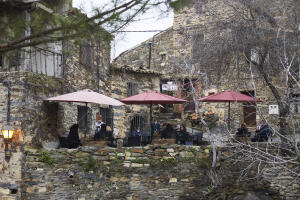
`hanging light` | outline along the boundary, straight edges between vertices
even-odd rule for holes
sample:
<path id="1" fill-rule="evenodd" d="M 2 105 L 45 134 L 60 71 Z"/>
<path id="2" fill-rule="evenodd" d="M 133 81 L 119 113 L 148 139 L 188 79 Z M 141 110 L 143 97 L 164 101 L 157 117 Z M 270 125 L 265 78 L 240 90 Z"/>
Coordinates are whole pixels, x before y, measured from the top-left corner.
<path id="1" fill-rule="evenodd" d="M 11 155 L 11 150 L 9 150 L 9 143 L 13 142 L 12 141 L 13 136 L 14 134 L 14 130 L 11 126 L 7 124 L 7 125 L 4 126 L 2 130 L 2 135 L 4 139 L 5 145 L 5 159 L 8 163 L 9 162 Z"/>
<path id="2" fill-rule="evenodd" d="M 5 125 L 2 130 L 2 134 L 5 141 L 10 141 L 12 138 L 14 133 L 14 129 L 9 125 Z"/>

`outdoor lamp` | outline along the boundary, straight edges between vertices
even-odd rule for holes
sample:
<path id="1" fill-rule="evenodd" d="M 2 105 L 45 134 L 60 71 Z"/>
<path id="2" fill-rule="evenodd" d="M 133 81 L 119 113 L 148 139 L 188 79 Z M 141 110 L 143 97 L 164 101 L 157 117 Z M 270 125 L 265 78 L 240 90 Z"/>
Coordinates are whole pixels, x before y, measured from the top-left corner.
<path id="1" fill-rule="evenodd" d="M 5 160 L 8 162 L 10 160 L 11 154 L 10 150 L 8 148 L 8 143 L 12 141 L 12 138 L 14 133 L 14 129 L 9 125 L 5 125 L 2 130 L 2 134 L 4 139 L 5 145 Z"/>
<path id="2" fill-rule="evenodd" d="M 14 133 L 14 129 L 9 125 L 5 125 L 3 128 L 2 133 L 3 137 L 6 142 L 10 141 L 12 138 Z"/>

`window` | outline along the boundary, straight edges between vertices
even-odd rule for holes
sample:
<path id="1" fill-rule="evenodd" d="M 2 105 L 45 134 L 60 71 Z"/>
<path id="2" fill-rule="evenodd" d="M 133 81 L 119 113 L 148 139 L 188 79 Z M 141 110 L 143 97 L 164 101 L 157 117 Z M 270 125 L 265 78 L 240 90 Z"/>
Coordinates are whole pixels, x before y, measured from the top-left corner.
<path id="1" fill-rule="evenodd" d="M 91 110 L 90 108 L 86 109 L 86 106 L 77 106 L 78 112 L 77 120 L 79 127 L 80 130 L 85 130 L 87 126 L 87 128 L 88 130 L 90 126 L 91 128 L 91 123 L 92 119 Z M 86 116 L 87 118 L 87 124 L 86 121 Z"/>
<path id="2" fill-rule="evenodd" d="M 56 43 L 51 43 L 40 45 L 33 47 L 31 54 L 30 53 L 32 65 L 31 66 L 31 72 L 47 75 L 47 76 L 62 77 L 63 73 L 62 56 L 62 44 L 58 42 Z"/>
<path id="3" fill-rule="evenodd" d="M 167 57 L 167 54 L 165 53 L 160 53 L 161 62 L 162 61 L 166 61 Z"/>
<path id="4" fill-rule="evenodd" d="M 86 42 L 80 45 L 80 63 L 85 66 L 88 67 L 92 67 L 93 59 L 92 48 L 88 42 Z"/>
<path id="5" fill-rule="evenodd" d="M 21 52 L 17 50 L 12 52 L 11 52 L 8 54 L 0 54 L 0 67 L 4 69 L 11 70 L 15 70 L 19 69 L 19 68 L 21 61 Z"/>
<path id="6" fill-rule="evenodd" d="M 295 111 L 296 113 L 300 113 L 300 103 L 296 103 L 298 104 L 295 104 Z"/>
<path id="7" fill-rule="evenodd" d="M 196 13 L 198 14 L 202 14 L 203 8 L 203 1 L 197 1 L 196 4 L 195 9 L 196 7 Z"/>
<path id="8" fill-rule="evenodd" d="M 127 85 L 127 96 L 131 96 L 137 94 L 138 94 L 138 84 L 133 82 L 128 82 Z"/>
<path id="9" fill-rule="evenodd" d="M 145 122 L 146 122 L 144 117 L 140 116 L 134 116 L 131 120 L 131 124 L 130 135 L 135 129 L 136 131 L 138 127 L 139 128 L 141 132 L 145 132 L 146 130 Z"/>
<path id="10" fill-rule="evenodd" d="M 0 53 L 0 67 L 1 69 L 4 65 L 4 61 L 3 54 Z"/>
<path id="11" fill-rule="evenodd" d="M 201 46 L 204 39 L 204 34 L 202 33 L 197 33 L 193 35 L 193 39 L 192 44 L 193 42 L 192 53 L 192 59 L 199 59 L 201 56 Z"/>
<path id="12" fill-rule="evenodd" d="M 258 49 L 253 48 L 252 50 L 251 48 L 251 61 L 254 62 L 259 63 L 259 54 Z"/>
<path id="13" fill-rule="evenodd" d="M 300 114 L 300 93 L 297 93 L 293 94 L 294 101 L 293 106 L 294 113 L 296 113 Z"/>
<path id="14" fill-rule="evenodd" d="M 102 117 L 102 121 L 106 123 L 106 124 L 112 128 L 113 128 L 113 111 L 111 106 L 108 108 L 100 108 L 100 113 Z"/>

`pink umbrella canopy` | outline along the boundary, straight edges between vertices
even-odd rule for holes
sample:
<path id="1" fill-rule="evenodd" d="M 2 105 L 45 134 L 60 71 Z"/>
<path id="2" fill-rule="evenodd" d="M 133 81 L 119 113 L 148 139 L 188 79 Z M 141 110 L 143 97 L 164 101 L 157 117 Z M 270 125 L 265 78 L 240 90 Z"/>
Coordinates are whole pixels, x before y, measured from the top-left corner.
<path id="1" fill-rule="evenodd" d="M 76 102 L 89 103 L 102 104 L 116 106 L 120 106 L 125 104 L 117 100 L 98 93 L 93 91 L 89 89 L 84 89 L 86 90 L 82 90 L 75 92 L 62 95 L 45 99 L 45 101 L 67 102 Z"/>
<path id="2" fill-rule="evenodd" d="M 164 94 L 160 93 L 156 91 L 147 91 L 133 96 L 121 99 L 119 100 L 127 104 L 179 104 L 187 102 L 187 101 L 183 99 L 177 98 Z"/>
<path id="3" fill-rule="evenodd" d="M 238 92 L 230 91 L 225 91 L 201 98 L 200 101 L 207 102 L 228 102 L 228 129 L 230 129 L 230 102 L 261 102 L 261 100 L 247 95 L 242 94 Z"/>
<path id="4" fill-rule="evenodd" d="M 187 102 L 186 100 L 177 98 L 167 95 L 160 93 L 156 91 L 150 91 L 152 90 L 145 92 L 125 98 L 119 100 L 127 104 L 149 104 L 150 106 L 150 127 L 152 123 L 152 104 L 179 104 Z"/>
<path id="5" fill-rule="evenodd" d="M 261 100 L 244 94 L 238 93 L 240 92 L 228 91 L 225 91 L 201 98 L 200 101 L 209 102 L 207 101 L 216 102 L 261 102 Z"/>

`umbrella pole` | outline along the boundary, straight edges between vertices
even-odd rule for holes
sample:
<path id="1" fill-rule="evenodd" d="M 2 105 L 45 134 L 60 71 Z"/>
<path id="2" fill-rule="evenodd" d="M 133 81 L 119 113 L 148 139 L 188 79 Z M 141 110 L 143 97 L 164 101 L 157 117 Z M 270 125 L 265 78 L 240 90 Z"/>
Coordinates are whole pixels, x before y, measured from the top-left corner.
<path id="1" fill-rule="evenodd" d="M 88 114 L 88 110 L 87 103 L 85 103 L 86 105 L 86 109 L 85 122 L 86 125 L 85 130 L 84 136 L 86 139 L 86 137 L 88 130 L 88 120 L 87 116 Z"/>
<path id="2" fill-rule="evenodd" d="M 153 138 L 152 131 L 152 103 L 150 103 L 150 130 L 151 140 L 152 142 L 152 136 Z"/>
<path id="3" fill-rule="evenodd" d="M 230 130 L 230 102 L 229 100 L 228 109 L 228 130 Z"/>

